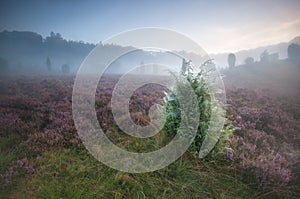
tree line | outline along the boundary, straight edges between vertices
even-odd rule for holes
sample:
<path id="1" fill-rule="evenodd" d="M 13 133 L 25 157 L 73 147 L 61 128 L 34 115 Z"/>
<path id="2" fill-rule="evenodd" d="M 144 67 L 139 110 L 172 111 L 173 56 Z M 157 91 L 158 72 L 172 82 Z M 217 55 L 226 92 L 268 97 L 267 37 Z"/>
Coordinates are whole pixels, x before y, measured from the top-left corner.
<path id="1" fill-rule="evenodd" d="M 92 49 L 95 47 L 95 44 L 86 43 L 82 41 L 77 41 L 67 40 L 62 37 L 60 33 L 51 32 L 50 35 L 44 38 L 40 35 L 36 33 L 27 31 L 4 31 L 0 33 L 0 73 L 22 73 L 26 72 L 48 73 L 48 72 L 57 73 L 63 72 L 68 73 L 71 69 L 75 70 Z"/>
<path id="2" fill-rule="evenodd" d="M 288 47 L 287 49 L 288 59 L 291 61 L 295 61 L 300 60 L 300 45 L 295 43 L 291 43 Z M 269 62 L 278 60 L 279 56 L 278 53 L 269 53 L 268 50 L 264 50 L 260 55 L 260 59 L 259 62 Z M 235 67 L 236 63 L 236 55 L 233 53 L 229 53 L 227 60 L 229 69 L 230 68 Z M 246 65 L 250 65 L 255 63 L 255 59 L 252 57 L 248 57 L 244 60 L 244 64 Z"/>

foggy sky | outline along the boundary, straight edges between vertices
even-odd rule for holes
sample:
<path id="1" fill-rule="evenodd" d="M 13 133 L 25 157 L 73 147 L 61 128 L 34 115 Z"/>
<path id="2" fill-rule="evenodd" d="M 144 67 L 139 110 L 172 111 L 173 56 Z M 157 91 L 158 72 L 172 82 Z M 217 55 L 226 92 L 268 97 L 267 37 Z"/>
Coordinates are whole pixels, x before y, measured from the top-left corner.
<path id="1" fill-rule="evenodd" d="M 229 52 L 282 42 L 288 41 L 300 35 L 300 1 L 296 0 L 271 0 L 233 1 L 227 0 L 219 1 L 215 0 L 205 1 L 175 1 L 161 1 L 157 0 L 147 1 L 140 1 L 136 0 L 126 1 L 85 1 L 73 0 L 61 1 L 39 0 L 22 0 L 18 1 L 14 0 L 0 1 L 0 31 L 5 30 L 33 31 L 46 36 L 52 31 L 61 33 L 64 38 L 75 40 L 81 40 L 88 42 L 96 43 L 122 31 L 135 28 L 144 27 L 161 27 L 175 30 L 185 34 L 193 39 L 201 45 L 208 53 Z"/>

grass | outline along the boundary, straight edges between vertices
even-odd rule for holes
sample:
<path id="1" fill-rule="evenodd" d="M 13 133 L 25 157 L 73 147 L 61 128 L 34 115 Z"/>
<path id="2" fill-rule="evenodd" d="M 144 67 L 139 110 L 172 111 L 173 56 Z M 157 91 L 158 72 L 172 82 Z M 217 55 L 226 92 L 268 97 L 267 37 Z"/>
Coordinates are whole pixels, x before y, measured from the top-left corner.
<path id="1" fill-rule="evenodd" d="M 85 151 L 79 151 L 74 149 L 60 148 L 55 148 L 42 154 L 34 159 L 36 169 L 36 173 L 33 175 L 22 176 L 14 185 L 6 190 L 6 194 L 7 198 L 90 198 L 254 198 L 269 198 L 264 192 L 258 192 L 250 182 L 248 177 L 243 180 L 243 175 L 238 172 L 233 166 L 225 162 L 219 161 L 217 162 L 195 159 L 187 153 L 174 163 L 163 169 L 155 172 L 140 174 L 132 174 L 116 171 L 100 163 Z M 285 198 L 283 193 L 270 193 L 271 198 Z M 247 178 L 247 182 L 243 181 Z"/>
<path id="2" fill-rule="evenodd" d="M 0 198 L 43 198 L 51 199 L 62 198 L 66 199 L 87 198 L 247 198 L 291 198 L 292 195 L 288 189 L 258 190 L 255 179 L 251 174 L 236 167 L 234 162 L 225 161 L 222 157 L 218 157 L 203 159 L 195 158 L 191 153 L 187 152 L 175 162 L 167 167 L 158 171 L 140 174 L 133 174 L 121 172 L 110 168 L 99 162 L 95 159 L 84 149 L 78 149 L 67 147 L 53 147 L 34 156 L 27 156 L 30 162 L 34 162 L 35 173 L 31 175 L 25 173 L 20 170 L 18 175 L 14 177 L 13 184 L 7 187 L 0 188 Z M 7 169 L 12 161 L 22 158 L 27 154 L 26 148 L 22 148 L 22 140 L 18 139 L 13 135 L 0 138 L 1 158 L 1 173 Z M 126 136 L 121 135 L 119 145 L 137 152 L 142 145 L 134 139 L 126 139 Z M 167 142 L 162 138 L 162 134 L 158 134 L 153 140 L 149 140 L 147 145 L 151 148 L 156 148 L 162 142 Z M 112 133 L 111 138 L 117 135 Z"/>
<path id="3" fill-rule="evenodd" d="M 11 162 L 20 158 L 20 153 L 17 151 L 19 150 L 18 147 L 19 143 L 21 142 L 19 137 L 14 134 L 13 134 L 6 137 L 0 137 L 0 174 L 1 174 L 5 173 L 8 167 L 10 166 Z M 0 186 L 0 198 L 7 198 L 9 195 L 11 191 L 12 186 L 8 189 L 2 189 Z M 4 182 L 4 179 L 0 177 L 0 184 L 1 186 Z"/>
<path id="4" fill-rule="evenodd" d="M 13 133 L 9 135 L 4 137 L 0 137 L 0 174 L 4 173 L 11 163 L 11 162 L 20 158 L 25 154 L 23 150 L 21 145 L 22 141 L 23 141 L 21 137 Z M 1 181 L 3 179 L 1 178 L 0 178 Z"/>

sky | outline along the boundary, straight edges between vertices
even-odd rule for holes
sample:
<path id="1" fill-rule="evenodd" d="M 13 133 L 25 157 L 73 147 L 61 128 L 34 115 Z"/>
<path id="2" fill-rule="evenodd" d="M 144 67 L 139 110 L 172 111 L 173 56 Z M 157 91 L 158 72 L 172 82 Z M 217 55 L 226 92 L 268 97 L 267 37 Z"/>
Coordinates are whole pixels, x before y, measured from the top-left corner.
<path id="1" fill-rule="evenodd" d="M 295 37 L 300 35 L 300 0 L 294 0 L 184 0 L 153 0 L 147 1 L 139 0 L 117 1 L 113 0 L 101 1 L 91 1 L 67 0 L 63 1 L 55 0 L 52 1 L 48 0 L 0 0 L 0 31 L 6 30 L 33 31 L 38 33 L 45 37 L 49 35 L 51 31 L 58 32 L 66 39 L 75 40 L 93 43 L 97 43 L 121 32 L 132 29 L 146 27 L 157 27 L 171 29 L 184 34 L 194 40 L 208 53 L 234 52 L 277 43 L 289 41 Z"/>

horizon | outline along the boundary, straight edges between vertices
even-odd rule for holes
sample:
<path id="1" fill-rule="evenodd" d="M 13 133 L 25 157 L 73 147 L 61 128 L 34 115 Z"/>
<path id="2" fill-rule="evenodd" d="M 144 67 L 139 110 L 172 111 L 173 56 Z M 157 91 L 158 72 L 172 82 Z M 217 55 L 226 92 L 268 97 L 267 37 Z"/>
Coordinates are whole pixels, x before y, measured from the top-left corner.
<path id="1" fill-rule="evenodd" d="M 263 48 L 269 46 L 277 45 L 283 43 L 288 43 L 292 41 L 292 40 L 297 38 L 300 37 L 300 35 L 298 36 L 296 36 L 286 41 L 282 41 L 278 43 L 274 43 L 263 46 L 259 46 L 248 49 L 242 49 L 235 51 L 228 51 L 213 53 L 213 52 L 208 54 L 212 55 L 216 55 L 230 53 L 237 53 L 245 51 L 254 50 L 258 48 Z M 43 35 L 40 33 L 28 30 L 2 30 L 0 33 L 3 32 L 7 31 L 8 32 L 15 32 L 13 31 L 20 32 L 29 32 L 36 33 L 42 36 L 43 38 L 44 39 L 50 35 L 52 31 L 47 35 Z M 83 42 L 87 44 L 95 45 L 99 45 L 98 44 L 103 41 L 100 41 L 97 43 L 88 42 L 81 39 L 77 40 L 75 40 L 69 39 L 64 37 L 64 35 L 61 35 L 63 39 L 67 40 L 65 41 Z M 55 34 L 57 33 L 61 34 L 58 32 L 54 32 Z"/>
<path id="2" fill-rule="evenodd" d="M 82 2 L 76 1 L 52 2 L 44 0 L 40 1 L 2 1 L 0 4 L 0 31 L 30 31 L 35 32 L 45 37 L 49 35 L 51 31 L 60 33 L 67 40 L 81 41 L 96 44 L 120 32 L 143 27 L 154 27 L 171 29 L 186 35 L 198 43 L 209 54 L 216 54 L 241 51 L 280 43 L 287 42 L 300 35 L 300 15 L 298 11 L 300 7 L 300 2 L 292 0 L 286 1 L 269 1 L 235 2 L 227 1 L 217 2 L 213 1 L 207 2 L 197 1 L 189 2 L 175 1 L 173 4 L 168 1 L 163 2 L 155 1 L 142 3 L 135 1 L 128 2 L 116 1 L 109 2 L 97 1 Z"/>

